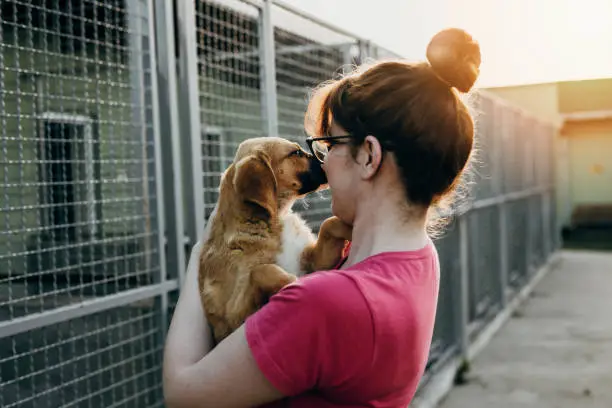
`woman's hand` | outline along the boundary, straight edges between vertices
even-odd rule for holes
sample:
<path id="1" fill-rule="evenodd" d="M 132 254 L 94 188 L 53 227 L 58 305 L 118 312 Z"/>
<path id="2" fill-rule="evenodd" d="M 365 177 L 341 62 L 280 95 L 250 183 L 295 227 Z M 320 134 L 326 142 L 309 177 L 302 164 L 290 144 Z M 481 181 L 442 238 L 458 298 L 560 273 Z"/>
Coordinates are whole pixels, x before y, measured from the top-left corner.
<path id="1" fill-rule="evenodd" d="M 199 251 L 209 234 L 209 223 L 204 234 L 192 249 L 185 278 L 167 335 L 164 351 L 163 374 L 163 386 L 166 405 L 171 408 L 190 407 L 242 407 L 258 405 L 284 397 L 271 385 L 261 372 L 251 354 L 245 335 L 243 325 L 213 349 L 213 338 L 201 304 L 198 283 Z M 216 206 L 209 220 L 213 218 L 217 210 Z"/>

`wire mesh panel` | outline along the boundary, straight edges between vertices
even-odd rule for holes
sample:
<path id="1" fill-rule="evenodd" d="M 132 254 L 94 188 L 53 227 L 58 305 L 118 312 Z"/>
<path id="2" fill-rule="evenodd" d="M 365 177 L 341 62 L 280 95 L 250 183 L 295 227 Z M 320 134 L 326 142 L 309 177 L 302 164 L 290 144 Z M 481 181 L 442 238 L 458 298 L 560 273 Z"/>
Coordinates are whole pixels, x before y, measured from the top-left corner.
<path id="1" fill-rule="evenodd" d="M 502 134 L 503 144 L 502 142 L 503 160 L 502 158 L 503 169 L 504 193 L 509 193 L 521 191 L 522 167 L 521 147 L 523 142 L 521 130 L 519 127 L 520 114 L 517 110 L 506 108 L 502 111 L 502 118 L 505 128 Z"/>
<path id="2" fill-rule="evenodd" d="M 560 247 L 561 243 L 561 235 L 559 230 L 557 227 L 557 208 L 555 200 L 555 190 L 553 189 L 549 194 L 549 209 L 550 213 L 549 217 L 550 223 L 549 222 L 550 244 L 552 250 L 556 250 Z"/>
<path id="3" fill-rule="evenodd" d="M 497 154 L 495 157 L 495 185 L 498 195 L 502 195 L 508 192 L 509 175 L 507 174 L 508 162 L 509 158 L 507 157 L 509 153 L 507 150 L 508 140 L 511 136 L 509 129 L 509 123 L 512 119 L 506 107 L 497 101 L 493 105 L 493 112 L 491 115 L 493 123 L 492 125 L 495 139 L 495 149 L 497 149 Z"/>
<path id="4" fill-rule="evenodd" d="M 136 408 L 162 407 L 161 374 L 161 359 L 162 345 L 159 334 L 162 330 L 158 316 L 159 312 L 149 301 L 94 314 L 83 318 L 69 320 L 53 326 L 35 330 L 9 338 L 0 339 L 0 364 L 1 380 L 0 405 L 4 408 L 50 408 L 113 407 Z"/>
<path id="5" fill-rule="evenodd" d="M 546 176 L 545 178 L 550 188 L 548 195 L 549 206 L 548 207 L 550 212 L 549 221 L 550 234 L 549 239 L 551 249 L 557 250 L 561 244 L 561 235 L 558 227 L 556 198 L 557 188 L 558 188 L 555 175 L 556 165 L 555 157 L 556 153 L 556 134 L 555 129 L 548 127 L 545 131 L 546 137 L 545 148 L 547 151 L 548 162 L 546 166 Z"/>
<path id="6" fill-rule="evenodd" d="M 522 199 L 506 203 L 507 209 L 507 232 L 508 254 L 508 283 L 510 288 L 518 289 L 524 284 L 524 280 L 526 275 L 527 252 L 528 214 L 528 199 Z"/>
<path id="7" fill-rule="evenodd" d="M 9 318 L 116 292 L 127 287 L 149 283 L 152 275 L 160 275 L 152 263 L 158 249 L 155 245 L 158 232 L 153 227 L 150 202 L 156 196 L 150 185 L 154 175 L 148 173 L 152 158 L 148 150 L 145 117 L 135 118 L 133 110 L 146 110 L 133 97 L 145 73 L 133 70 L 131 58 L 143 59 L 130 46 L 125 7 L 121 1 L 65 2 L 48 2 L 41 5 L 12 1 L 2 1 L 2 18 L 0 139 L 1 147 L 0 182 L 2 230 L 0 234 L 0 307 L 10 307 Z"/>
<path id="8" fill-rule="evenodd" d="M 548 139 L 547 128 L 541 124 L 536 123 L 534 126 L 537 137 L 535 153 L 535 159 L 536 163 L 535 168 L 535 184 L 540 187 L 545 187 L 549 185 L 551 181 L 550 178 L 550 166 L 552 151 L 551 153 Z"/>
<path id="9" fill-rule="evenodd" d="M 451 350 L 457 347 L 457 321 L 459 317 L 457 305 L 460 297 L 458 290 L 460 283 L 460 243 L 458 223 L 454 221 L 446 226 L 443 235 L 434 242 L 439 255 L 440 263 L 440 284 L 436 319 L 428 366 L 432 366 L 440 362 L 447 354 Z"/>
<path id="10" fill-rule="evenodd" d="M 470 305 L 469 316 L 470 322 L 475 322 L 480 320 L 487 321 L 491 314 L 498 308 L 501 295 L 499 291 L 500 258 L 499 251 L 500 247 L 499 238 L 500 227 L 499 222 L 499 206 L 489 206 L 472 211 L 467 215 L 469 228 L 468 241 L 469 253 L 468 257 L 469 283 L 469 295 Z"/>
<path id="11" fill-rule="evenodd" d="M 490 198 L 496 195 L 497 187 L 497 170 L 495 152 L 496 147 L 495 145 L 500 139 L 496 133 L 496 113 L 494 101 L 486 96 L 476 94 L 468 102 L 475 114 L 475 124 L 476 126 L 473 157 L 470 172 L 472 172 L 473 196 L 475 200 Z"/>
<path id="12" fill-rule="evenodd" d="M 554 192 L 553 162 L 554 148 L 553 139 L 554 141 L 554 132 L 550 127 L 540 124 L 538 128 L 540 145 L 537 156 L 536 177 L 538 186 L 547 189 L 542 193 L 543 217 L 543 231 L 544 248 L 542 249 L 546 258 L 553 249 L 555 237 L 556 226 L 554 217 L 555 201 L 553 196 Z"/>
<path id="13" fill-rule="evenodd" d="M 525 190 L 533 188 L 537 186 L 536 179 L 536 162 L 539 151 L 539 134 L 537 126 L 537 121 L 532 117 L 528 117 L 521 115 L 518 123 L 520 131 L 516 136 L 521 147 L 518 154 L 522 157 L 522 161 L 520 167 L 522 171 L 521 174 L 521 182 L 520 186 L 521 190 Z"/>
<path id="14" fill-rule="evenodd" d="M 260 47 L 261 36 L 257 8 L 239 1 L 201 1 L 196 3 L 197 45 L 202 131 L 202 163 L 204 175 L 205 217 L 208 218 L 218 198 L 218 189 L 221 174 L 231 162 L 235 151 L 240 142 L 248 138 L 264 136 L 264 120 L 262 112 L 263 91 L 261 78 Z"/>
<path id="15" fill-rule="evenodd" d="M 312 89 L 324 81 L 334 78 L 359 59 L 359 47 L 356 40 L 299 16 L 294 15 L 279 8 L 273 8 L 275 60 L 279 116 L 278 120 L 280 136 L 293 140 L 305 146 L 304 117 L 308 96 Z M 311 195 L 296 205 L 296 209 L 316 228 L 322 220 L 331 215 L 329 197 L 327 191 Z"/>
<path id="16" fill-rule="evenodd" d="M 546 232 L 544 231 L 546 224 L 544 217 L 544 206 L 546 202 L 547 191 L 542 191 L 541 193 L 534 196 L 532 200 L 532 237 L 531 241 L 533 244 L 532 259 L 532 263 L 536 269 L 544 263 L 546 258 Z M 533 167 L 533 176 L 532 187 L 537 188 L 547 188 L 548 186 L 544 178 L 544 173 L 548 163 L 548 152 L 544 151 L 544 147 L 546 142 L 545 138 L 544 127 L 535 120 L 530 125 L 533 130 L 533 153 L 532 157 Z"/>
<path id="17" fill-rule="evenodd" d="M 379 45 L 372 44 L 368 44 L 370 53 L 367 55 L 365 59 L 370 58 L 377 60 L 390 60 L 400 58 L 402 56 L 386 48 Z"/>
<path id="18" fill-rule="evenodd" d="M 530 258 L 529 263 L 534 271 L 543 263 L 545 255 L 544 252 L 544 243 L 542 209 L 543 194 L 536 194 L 528 199 L 529 211 L 530 214 L 529 219 L 529 242 L 532 244 L 529 253 Z"/>
<path id="19" fill-rule="evenodd" d="M 162 275 L 157 189 L 151 71 L 150 11 L 145 0 L 67 1 L 28 2 L 7 0 L 0 3 L 0 253 L 0 367 L 1 407 L 155 406 L 159 399 L 159 356 L 162 314 L 152 297 L 145 311 L 143 305 L 71 319 L 86 313 L 111 308 L 117 293 L 157 283 Z"/>

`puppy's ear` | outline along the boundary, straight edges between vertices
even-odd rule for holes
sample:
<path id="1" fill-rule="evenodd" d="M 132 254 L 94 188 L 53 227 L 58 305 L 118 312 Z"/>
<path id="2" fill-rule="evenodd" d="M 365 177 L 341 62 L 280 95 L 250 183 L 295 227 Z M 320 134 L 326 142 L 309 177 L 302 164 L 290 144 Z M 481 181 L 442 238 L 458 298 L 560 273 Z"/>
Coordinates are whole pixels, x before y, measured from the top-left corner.
<path id="1" fill-rule="evenodd" d="M 277 211 L 277 182 L 268 157 L 263 152 L 259 152 L 241 159 L 236 165 L 233 182 L 236 192 L 245 202 L 253 204 L 264 210 L 269 218 Z"/>

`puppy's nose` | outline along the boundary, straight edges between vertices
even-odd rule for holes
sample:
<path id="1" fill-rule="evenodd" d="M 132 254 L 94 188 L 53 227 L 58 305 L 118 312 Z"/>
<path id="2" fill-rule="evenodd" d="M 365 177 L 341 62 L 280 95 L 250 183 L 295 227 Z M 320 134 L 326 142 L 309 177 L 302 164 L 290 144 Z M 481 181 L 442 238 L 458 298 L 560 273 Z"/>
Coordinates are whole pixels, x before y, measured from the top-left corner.
<path id="1" fill-rule="evenodd" d="M 312 158 L 309 162 L 309 169 L 299 175 L 300 180 L 302 185 L 298 193 L 301 194 L 305 194 L 316 190 L 323 185 L 327 184 L 327 180 L 326 173 L 322 170 L 321 164 L 316 158 Z"/>
<path id="2" fill-rule="evenodd" d="M 317 158 L 313 157 L 310 160 L 310 170 L 311 176 L 316 183 L 321 184 L 327 184 L 327 179 L 326 174 L 324 170 L 320 161 Z"/>

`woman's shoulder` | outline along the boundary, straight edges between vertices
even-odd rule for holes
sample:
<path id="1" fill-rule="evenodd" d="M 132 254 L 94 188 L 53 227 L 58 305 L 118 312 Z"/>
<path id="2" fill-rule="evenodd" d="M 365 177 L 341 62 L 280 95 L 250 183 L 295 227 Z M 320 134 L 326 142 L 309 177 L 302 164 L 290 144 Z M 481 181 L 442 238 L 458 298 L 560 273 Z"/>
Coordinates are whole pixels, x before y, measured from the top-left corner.
<path id="1" fill-rule="evenodd" d="M 422 279 L 425 281 L 433 279 L 434 281 L 438 279 L 440 267 L 438 253 L 433 241 L 429 241 L 426 245 L 421 248 L 413 250 L 391 251 L 382 252 L 371 255 L 360 262 L 346 268 L 345 271 L 357 278 L 365 278 L 375 276 L 379 279 L 390 279 L 394 280 L 399 277 L 408 278 L 413 284 L 415 278 Z"/>
<path id="2" fill-rule="evenodd" d="M 338 312 L 348 309 L 361 309 L 365 311 L 368 309 L 367 303 L 357 282 L 345 271 L 337 269 L 332 269 L 317 272 L 303 276 L 283 289 L 278 295 L 285 296 L 293 296 L 295 300 L 322 311 L 327 314 Z"/>

